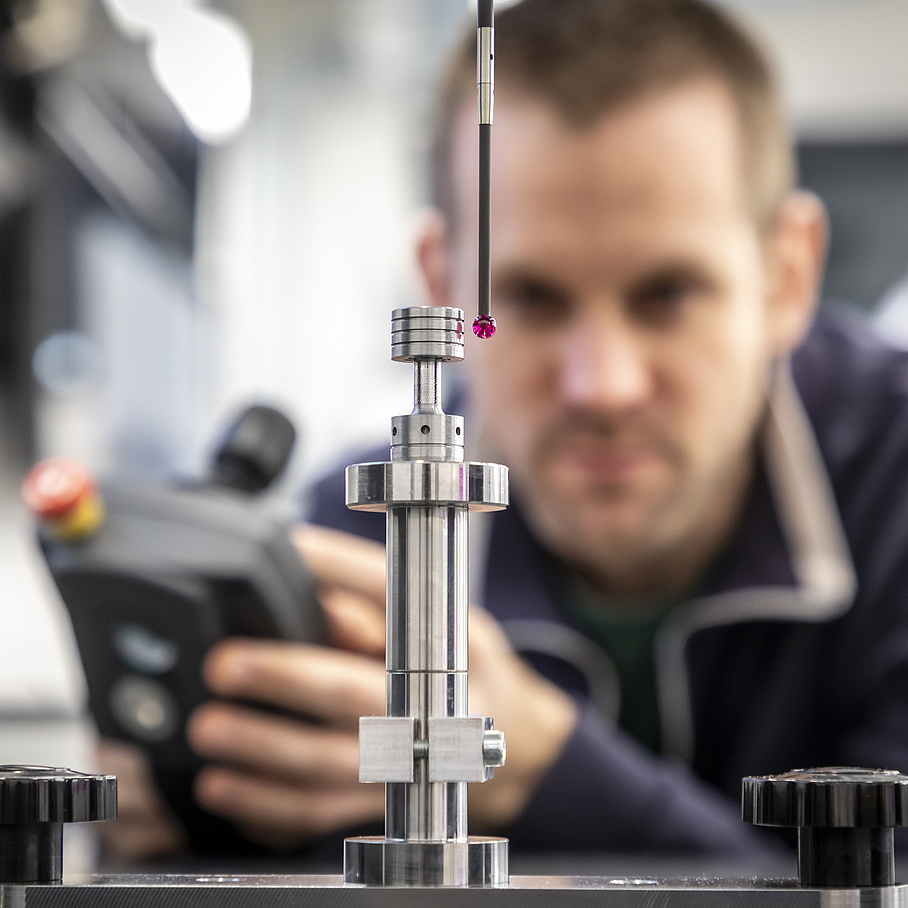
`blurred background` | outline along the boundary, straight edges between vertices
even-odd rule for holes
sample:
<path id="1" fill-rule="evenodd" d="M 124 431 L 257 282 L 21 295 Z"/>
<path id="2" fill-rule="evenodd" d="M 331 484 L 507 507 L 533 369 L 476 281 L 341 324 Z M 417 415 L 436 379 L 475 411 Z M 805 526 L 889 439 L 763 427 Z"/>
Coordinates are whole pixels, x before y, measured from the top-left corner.
<path id="1" fill-rule="evenodd" d="M 428 189 L 424 167 L 433 73 L 448 37 L 471 15 L 465 0 L 5 0 L 0 5 L 0 761 L 90 765 L 88 733 L 82 721 L 83 685 L 65 617 L 35 552 L 32 526 L 19 504 L 18 483 L 35 459 L 58 453 L 78 457 L 99 473 L 151 481 L 200 471 L 217 426 L 251 400 L 278 405 L 295 421 L 303 440 L 281 490 L 289 494 L 360 443 L 385 436 L 390 415 L 409 408 L 409 372 L 387 362 L 388 311 L 417 302 L 408 241 Z M 908 338 L 908 164 L 908 2 L 904 0 L 741 0 L 726 3 L 764 37 L 781 69 L 799 144 L 802 180 L 826 200 L 833 226 L 826 294 L 881 313 L 889 333 Z"/>

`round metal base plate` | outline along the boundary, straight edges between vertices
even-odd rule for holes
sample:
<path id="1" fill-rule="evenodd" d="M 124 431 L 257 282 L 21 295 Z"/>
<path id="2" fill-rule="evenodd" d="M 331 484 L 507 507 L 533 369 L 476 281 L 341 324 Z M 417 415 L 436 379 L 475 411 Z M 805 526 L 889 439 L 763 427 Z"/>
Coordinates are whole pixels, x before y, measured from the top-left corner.
<path id="1" fill-rule="evenodd" d="M 508 882 L 508 840 L 503 838 L 471 837 L 464 841 L 430 842 L 391 840 L 380 837 L 361 837 L 345 839 L 345 882 L 381 886 L 424 886 L 483 887 L 506 886 Z"/>

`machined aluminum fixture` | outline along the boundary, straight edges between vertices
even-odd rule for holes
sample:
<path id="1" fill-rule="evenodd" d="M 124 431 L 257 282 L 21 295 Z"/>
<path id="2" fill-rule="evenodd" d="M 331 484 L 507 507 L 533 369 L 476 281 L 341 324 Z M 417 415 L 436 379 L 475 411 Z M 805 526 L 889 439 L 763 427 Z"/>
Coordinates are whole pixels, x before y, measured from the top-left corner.
<path id="1" fill-rule="evenodd" d="M 497 464 L 464 462 L 463 418 L 445 414 L 441 407 L 441 364 L 463 359 L 463 311 L 445 307 L 415 307 L 396 310 L 392 316 L 392 359 L 414 365 L 414 409 L 410 414 L 393 418 L 390 462 L 353 465 L 346 470 L 346 497 L 349 508 L 387 511 L 386 713 L 384 717 L 364 717 L 360 724 L 360 781 L 386 784 L 385 836 L 349 839 L 345 843 L 345 881 L 381 885 L 492 886 L 508 883 L 507 839 L 469 837 L 467 833 L 467 782 L 484 782 L 505 759 L 504 738 L 489 718 L 469 715 L 467 701 L 468 635 L 468 512 L 505 508 L 508 500 L 507 468 Z"/>

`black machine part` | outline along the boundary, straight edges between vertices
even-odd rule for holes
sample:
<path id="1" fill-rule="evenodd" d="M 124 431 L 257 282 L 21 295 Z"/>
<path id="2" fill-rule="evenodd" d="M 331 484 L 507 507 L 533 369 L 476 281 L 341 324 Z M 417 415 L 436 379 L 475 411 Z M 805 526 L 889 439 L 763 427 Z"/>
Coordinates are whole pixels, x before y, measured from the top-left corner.
<path id="1" fill-rule="evenodd" d="M 115 776 L 82 774 L 68 769 L 3 764 L 0 768 L 0 883 L 52 883 L 62 880 L 62 825 L 67 822 L 82 822 L 112 819 L 117 816 L 117 782 Z"/>
<path id="2" fill-rule="evenodd" d="M 796 770 L 781 775 L 744 778 L 742 785 L 742 814 L 744 820 L 759 825 L 798 828 L 799 881 L 804 886 L 850 888 L 889 886 L 895 884 L 894 828 L 908 825 L 908 776 L 892 771 L 845 767 L 833 767 L 807 770 Z"/>
<path id="3" fill-rule="evenodd" d="M 222 442 L 214 454 L 210 469 L 210 478 L 213 482 L 242 491 L 257 492 L 264 490 L 282 473 L 294 446 L 296 435 L 293 425 L 283 413 L 270 407 L 259 405 L 253 405 L 244 410 L 228 428 Z"/>

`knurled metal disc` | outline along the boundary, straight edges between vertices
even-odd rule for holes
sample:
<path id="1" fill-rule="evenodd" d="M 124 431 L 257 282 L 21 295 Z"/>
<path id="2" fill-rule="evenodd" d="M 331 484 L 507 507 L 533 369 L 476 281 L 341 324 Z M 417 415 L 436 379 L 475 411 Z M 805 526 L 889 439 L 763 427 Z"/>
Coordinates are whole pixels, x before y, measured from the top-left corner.
<path id="1" fill-rule="evenodd" d="M 92 775 L 61 768 L 21 765 L 0 765 L 0 824 L 22 824 L 78 822 L 112 819 L 117 816 L 117 781 L 114 775 Z"/>
<path id="2" fill-rule="evenodd" d="M 742 785 L 742 815 L 744 820 L 759 825 L 790 827 L 884 828 L 908 825 L 908 776 L 895 771 L 844 767 L 829 767 L 794 771 L 778 775 L 744 778 Z"/>
<path id="3" fill-rule="evenodd" d="M 464 357 L 464 336 L 463 311 L 452 307 L 416 306 L 393 310 L 391 325 L 391 360 L 399 362 L 412 362 L 416 360 L 438 360 L 444 362 L 461 361 Z"/>

